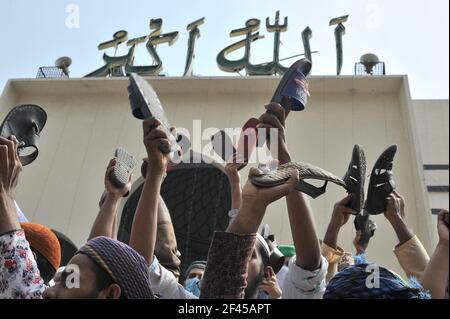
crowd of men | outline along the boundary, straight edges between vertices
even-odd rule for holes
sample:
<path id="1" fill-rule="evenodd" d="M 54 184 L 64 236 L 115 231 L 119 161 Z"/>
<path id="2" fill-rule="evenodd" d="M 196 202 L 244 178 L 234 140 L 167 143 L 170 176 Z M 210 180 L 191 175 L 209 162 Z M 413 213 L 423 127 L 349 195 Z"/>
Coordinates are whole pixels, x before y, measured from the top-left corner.
<path id="1" fill-rule="evenodd" d="M 28 181 L 20 179 L 22 167 L 17 151 L 19 143 L 14 136 L 8 138 L 0 137 L 0 298 L 97 299 L 280 299 L 373 299 L 448 299 L 449 251 L 449 228 L 445 221 L 448 211 L 440 212 L 437 227 L 439 242 L 431 258 L 406 221 L 405 200 L 399 192 L 394 191 L 381 200 L 385 216 L 399 239 L 394 253 L 407 276 L 403 278 L 390 270 L 369 260 L 366 254 L 368 242 L 361 244 L 362 231 L 356 233 L 354 254 L 338 246 L 339 231 L 359 212 L 349 205 L 355 195 L 351 193 L 328 209 L 333 211 L 326 233 L 320 241 L 309 197 L 295 188 L 300 179 L 298 170 L 292 170 L 289 180 L 281 185 L 268 188 L 259 188 L 249 181 L 242 186 L 238 163 L 230 162 L 224 167 L 231 186 L 232 202 L 229 227 L 224 231 L 217 231 L 213 236 L 207 260 L 193 262 L 183 274 L 180 270 L 180 257 L 169 211 L 160 194 L 170 157 L 163 149 L 170 149 L 170 140 L 157 119 L 151 118 L 143 121 L 143 140 L 148 156 L 145 180 L 132 225 L 129 245 L 116 240 L 116 217 L 119 203 L 131 188 L 131 182 L 121 188 L 110 181 L 109 177 L 118 160 L 112 159 L 105 172 L 105 191 L 101 199 L 99 212 L 93 225 L 87 242 L 73 256 L 65 267 L 60 268 L 62 254 L 60 244 L 54 232 L 43 225 L 25 222 L 14 199 L 16 188 Z M 281 246 L 258 234 L 268 206 L 279 200 L 286 200 L 286 211 L 277 212 L 289 216 L 293 242 L 292 246 Z M 264 127 L 278 129 L 278 163 L 282 165 L 292 161 L 285 139 L 285 111 L 279 104 L 271 103 L 260 120 Z M 265 173 L 255 166 L 250 171 L 249 179 Z M 373 280 L 367 279 L 375 273 Z"/>

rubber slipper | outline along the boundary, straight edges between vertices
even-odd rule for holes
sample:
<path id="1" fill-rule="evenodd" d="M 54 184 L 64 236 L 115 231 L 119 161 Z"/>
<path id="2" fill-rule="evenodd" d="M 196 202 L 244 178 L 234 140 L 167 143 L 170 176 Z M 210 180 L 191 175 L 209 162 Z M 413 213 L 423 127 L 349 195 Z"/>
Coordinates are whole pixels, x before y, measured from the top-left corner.
<path id="1" fill-rule="evenodd" d="M 132 155 L 122 148 L 118 148 L 115 153 L 116 161 L 114 168 L 109 177 L 111 182 L 116 187 L 120 189 L 124 188 L 130 181 L 130 177 L 136 167 L 138 163 L 136 159 Z"/>
<path id="2" fill-rule="evenodd" d="M 359 214 L 359 215 L 355 217 L 354 223 L 356 231 L 361 231 L 361 237 L 358 243 L 361 245 L 365 245 L 369 243 L 370 239 L 375 235 L 375 232 L 377 228 L 377 224 L 373 221 L 370 219 L 370 215 L 366 214 Z"/>
<path id="3" fill-rule="evenodd" d="M 171 145 L 169 150 L 165 150 L 161 149 L 162 152 L 166 154 L 180 151 L 180 148 L 175 137 L 171 131 L 171 126 L 158 97 L 152 86 L 144 79 L 137 74 L 133 73 L 130 77 L 128 90 L 130 103 L 133 116 L 140 120 L 144 120 L 153 117 L 161 122 L 161 129 L 166 133 Z"/>
<path id="4" fill-rule="evenodd" d="M 394 191 L 396 187 L 392 171 L 393 167 L 393 161 L 397 151 L 397 145 L 392 145 L 380 155 L 373 168 L 369 182 L 367 198 L 364 209 L 368 214 L 375 215 L 382 214 L 386 208 L 386 198 Z"/>
<path id="5" fill-rule="evenodd" d="M 290 163 L 280 165 L 277 170 L 257 176 L 253 176 L 250 181 L 256 186 L 262 188 L 270 188 L 285 184 L 291 177 L 291 173 L 296 168 L 299 172 L 300 182 L 295 189 L 306 194 L 315 199 L 326 192 L 328 182 L 331 182 L 346 189 L 346 183 L 341 179 L 333 174 L 313 165 L 305 163 Z M 308 179 L 325 181 L 323 187 L 317 187 L 306 182 Z"/>
<path id="6" fill-rule="evenodd" d="M 46 124 L 47 116 L 46 112 L 40 107 L 36 105 L 20 105 L 11 110 L 4 120 L 0 128 L 0 135 L 5 138 L 8 138 L 13 135 L 16 137 L 19 142 L 18 153 L 19 158 L 23 166 L 29 165 L 38 157 L 39 151 L 39 146 L 40 134 Z"/>
<path id="7" fill-rule="evenodd" d="M 312 67 L 312 63 L 307 59 L 301 59 L 294 63 L 283 76 L 279 84 L 271 101 L 282 105 L 285 109 L 287 114 L 291 111 L 300 111 L 304 110 L 307 104 L 307 100 L 309 95 L 308 82 L 307 77 L 311 71 Z"/>
<path id="8" fill-rule="evenodd" d="M 346 184 L 347 193 L 352 194 L 352 198 L 350 204 L 347 206 L 360 213 L 364 205 L 364 188 L 365 184 L 366 164 L 366 160 L 364 151 L 360 145 L 355 145 L 353 149 L 351 161 L 347 172 L 343 179 Z"/>

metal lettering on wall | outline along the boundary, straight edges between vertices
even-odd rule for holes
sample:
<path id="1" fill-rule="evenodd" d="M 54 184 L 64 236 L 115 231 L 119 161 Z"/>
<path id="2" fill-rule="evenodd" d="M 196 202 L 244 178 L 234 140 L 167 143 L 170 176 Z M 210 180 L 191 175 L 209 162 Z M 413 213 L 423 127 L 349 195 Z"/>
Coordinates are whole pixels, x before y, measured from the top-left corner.
<path id="1" fill-rule="evenodd" d="M 163 70 L 163 61 L 157 52 L 157 46 L 161 44 L 167 44 L 171 46 L 178 40 L 179 32 L 175 31 L 167 33 L 162 33 L 163 19 L 151 19 L 149 25 L 151 34 L 128 40 L 128 31 L 122 30 L 115 33 L 112 40 L 102 43 L 98 47 L 99 51 L 115 48 L 116 55 L 111 56 L 104 53 L 103 58 L 105 65 L 90 73 L 85 77 L 118 77 L 129 76 L 132 72 L 145 76 L 159 76 Z M 243 28 L 232 30 L 229 37 L 245 36 L 245 38 L 226 47 L 217 56 L 217 65 L 222 71 L 235 73 L 245 70 L 247 75 L 251 76 L 260 75 L 283 75 L 289 67 L 281 65 L 282 61 L 297 57 L 304 56 L 312 61 L 312 54 L 319 52 L 311 50 L 311 40 L 314 34 L 309 26 L 302 31 L 301 36 L 304 53 L 282 59 L 280 57 L 281 33 L 288 31 L 288 17 L 284 17 L 284 21 L 280 24 L 280 12 L 276 11 L 274 24 L 268 16 L 266 20 L 266 31 L 274 34 L 273 61 L 260 64 L 251 64 L 251 44 L 266 37 L 259 33 L 261 21 L 257 19 L 249 19 Z M 188 77 L 193 76 L 195 57 L 195 46 L 197 41 L 201 36 L 199 27 L 205 23 L 204 17 L 189 24 L 186 28 L 189 34 L 185 68 L 183 76 Z M 330 26 L 337 25 L 335 30 L 337 65 L 337 75 L 341 74 L 343 63 L 343 37 L 345 33 L 345 28 L 343 24 L 348 19 L 348 15 L 330 20 Z M 153 61 L 152 65 L 139 66 L 135 64 L 135 51 L 138 45 L 145 43 L 147 51 Z M 230 60 L 226 56 L 244 47 L 244 56 L 237 60 Z M 125 43 L 129 49 L 127 54 L 120 56 L 116 56 L 118 47 Z"/>

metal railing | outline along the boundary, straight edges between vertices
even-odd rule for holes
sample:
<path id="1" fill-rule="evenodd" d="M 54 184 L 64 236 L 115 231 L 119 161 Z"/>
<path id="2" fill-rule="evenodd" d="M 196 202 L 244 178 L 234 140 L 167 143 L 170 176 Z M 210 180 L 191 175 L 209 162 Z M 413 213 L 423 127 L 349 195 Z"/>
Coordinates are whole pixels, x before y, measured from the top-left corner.
<path id="1" fill-rule="evenodd" d="M 359 62 L 355 64 L 355 75 L 364 75 L 381 76 L 386 75 L 385 63 L 383 62 L 379 62 L 369 67 Z"/>
<path id="2" fill-rule="evenodd" d="M 36 78 L 68 78 L 69 76 L 65 73 L 63 69 L 56 67 L 40 67 L 38 70 L 38 72 Z"/>

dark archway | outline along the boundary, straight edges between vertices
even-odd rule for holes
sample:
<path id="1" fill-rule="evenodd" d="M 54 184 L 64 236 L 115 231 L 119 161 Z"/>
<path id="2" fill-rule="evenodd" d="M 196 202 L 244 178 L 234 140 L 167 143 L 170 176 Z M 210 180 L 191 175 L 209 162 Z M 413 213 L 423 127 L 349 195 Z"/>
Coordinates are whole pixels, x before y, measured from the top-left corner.
<path id="1" fill-rule="evenodd" d="M 227 228 L 229 221 L 228 213 L 231 206 L 231 192 L 228 179 L 221 167 L 211 164 L 186 164 L 182 163 L 169 172 L 162 186 L 161 194 L 166 203 L 171 215 L 177 239 L 178 248 L 182 255 L 182 274 L 192 261 L 201 260 L 206 260 L 214 231 L 222 231 Z M 142 182 L 129 197 L 123 209 L 118 232 L 118 239 L 123 242 L 128 243 L 130 238 L 131 226 L 143 186 Z"/>

